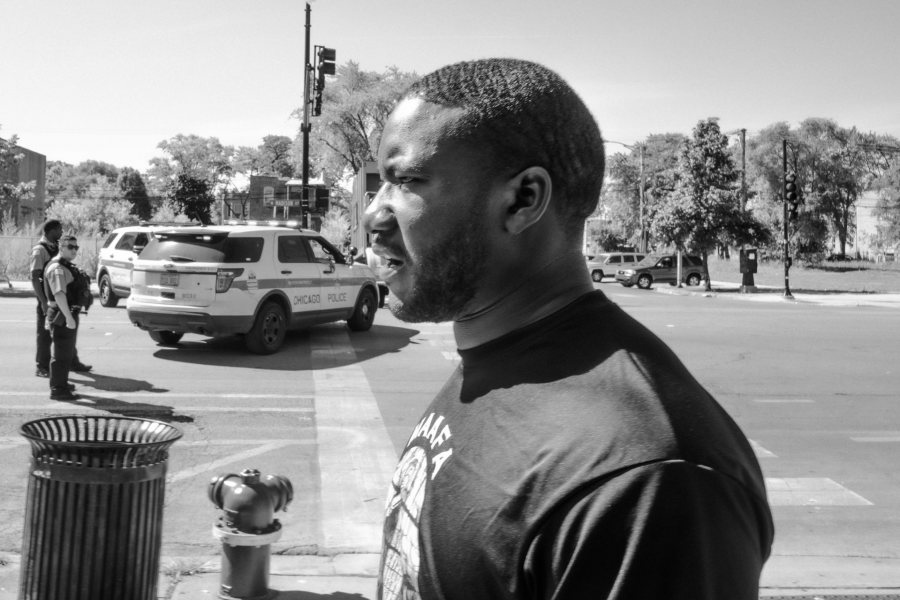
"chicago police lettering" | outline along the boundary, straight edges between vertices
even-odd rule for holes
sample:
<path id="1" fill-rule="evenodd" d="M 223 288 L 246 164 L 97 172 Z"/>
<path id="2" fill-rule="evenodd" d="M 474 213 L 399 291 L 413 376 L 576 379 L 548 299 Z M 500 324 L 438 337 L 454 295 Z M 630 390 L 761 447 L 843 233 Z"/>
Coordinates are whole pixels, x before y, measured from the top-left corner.
<path id="1" fill-rule="evenodd" d="M 434 480 L 444 464 L 452 455 L 453 451 L 448 442 L 452 436 L 450 428 L 445 422 L 444 416 L 432 413 L 421 420 L 413 431 L 394 474 L 386 507 L 385 538 L 385 550 L 382 559 L 380 586 L 383 600 L 413 600 L 419 598 L 418 587 L 419 565 L 419 522 L 428 481 Z"/>
<path id="2" fill-rule="evenodd" d="M 305 294 L 303 295 L 295 295 L 293 298 L 293 305 L 313 304 L 317 304 L 321 302 L 319 294 Z"/>
<path id="3" fill-rule="evenodd" d="M 341 292 L 339 293 L 329 293 L 327 296 L 329 302 L 336 303 L 342 303 L 347 301 L 347 292 Z"/>

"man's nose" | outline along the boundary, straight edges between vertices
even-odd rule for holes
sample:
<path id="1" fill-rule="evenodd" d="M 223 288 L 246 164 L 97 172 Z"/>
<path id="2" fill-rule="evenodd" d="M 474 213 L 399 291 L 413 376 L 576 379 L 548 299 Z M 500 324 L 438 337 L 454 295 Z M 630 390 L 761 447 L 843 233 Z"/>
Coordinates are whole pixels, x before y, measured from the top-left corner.
<path id="1" fill-rule="evenodd" d="M 385 183 L 380 189 L 365 211 L 363 224 L 366 230 L 369 234 L 382 233 L 388 232 L 396 227 L 396 219 L 392 210 L 387 206 L 385 201 L 388 194 Z"/>

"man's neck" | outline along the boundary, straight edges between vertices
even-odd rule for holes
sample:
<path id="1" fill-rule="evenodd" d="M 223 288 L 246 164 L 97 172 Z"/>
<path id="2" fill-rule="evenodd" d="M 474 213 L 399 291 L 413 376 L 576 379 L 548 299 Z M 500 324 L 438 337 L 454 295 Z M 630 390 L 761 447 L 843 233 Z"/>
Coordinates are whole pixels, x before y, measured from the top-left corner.
<path id="1" fill-rule="evenodd" d="M 520 284 L 487 306 L 454 321 L 454 333 L 458 348 L 463 349 L 475 347 L 539 320 L 557 311 L 594 288 L 582 257 L 578 254 L 569 254 L 549 263 L 539 270 L 524 277 Z"/>

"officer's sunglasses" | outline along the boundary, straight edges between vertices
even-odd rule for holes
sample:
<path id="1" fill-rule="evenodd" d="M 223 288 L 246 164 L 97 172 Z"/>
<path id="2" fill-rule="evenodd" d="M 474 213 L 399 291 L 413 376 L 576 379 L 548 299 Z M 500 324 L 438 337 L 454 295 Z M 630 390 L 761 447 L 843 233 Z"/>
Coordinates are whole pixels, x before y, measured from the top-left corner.
<path id="1" fill-rule="evenodd" d="M 66 245 L 65 247 L 70 250 L 78 250 L 79 248 L 79 246 L 77 245 L 73 245 L 69 244 L 71 245 Z"/>

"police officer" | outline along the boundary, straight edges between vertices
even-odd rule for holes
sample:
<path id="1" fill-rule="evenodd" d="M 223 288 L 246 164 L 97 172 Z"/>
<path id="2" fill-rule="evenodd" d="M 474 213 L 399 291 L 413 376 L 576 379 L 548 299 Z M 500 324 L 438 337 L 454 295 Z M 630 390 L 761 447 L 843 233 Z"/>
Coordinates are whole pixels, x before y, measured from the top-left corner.
<path id="1" fill-rule="evenodd" d="M 50 261 L 58 252 L 58 242 L 63 232 L 63 227 L 60 221 L 55 219 L 48 219 L 42 227 L 43 235 L 38 244 L 33 247 L 31 261 L 31 283 L 37 299 L 36 340 L 36 370 L 35 375 L 39 377 L 49 377 L 49 365 L 51 358 L 51 338 L 50 333 L 46 326 L 46 319 L 49 299 L 46 295 L 44 287 L 44 270 Z M 77 350 L 72 363 L 72 370 L 79 372 L 85 372 L 90 371 L 92 367 L 81 362 L 78 357 Z"/>
<path id="2" fill-rule="evenodd" d="M 58 255 L 49 262 L 44 273 L 44 290 L 48 301 L 47 322 L 52 342 L 52 352 L 49 364 L 50 398 L 54 400 L 75 400 L 79 397 L 72 393 L 74 386 L 69 384 L 68 377 L 76 359 L 76 343 L 79 314 L 82 308 L 79 303 L 83 297 L 84 290 L 80 289 L 81 285 L 70 266 L 76 256 L 78 249 L 76 237 L 69 235 L 61 237 Z"/>

